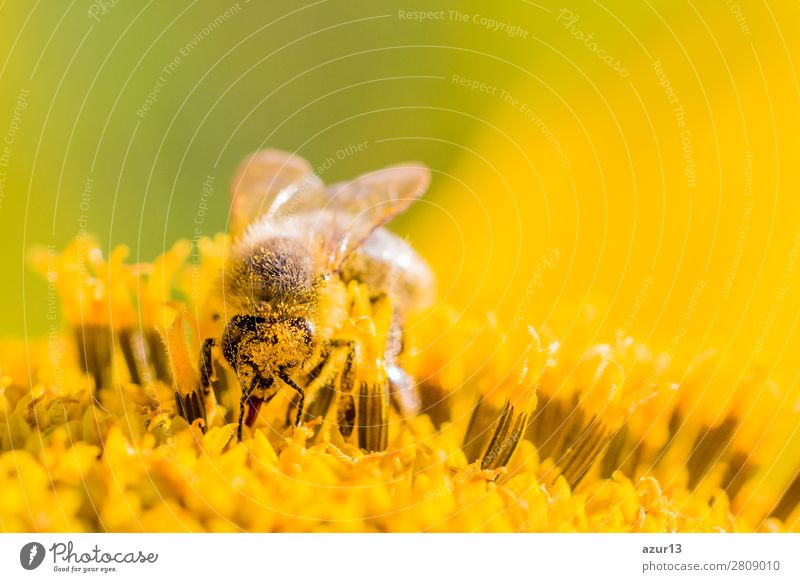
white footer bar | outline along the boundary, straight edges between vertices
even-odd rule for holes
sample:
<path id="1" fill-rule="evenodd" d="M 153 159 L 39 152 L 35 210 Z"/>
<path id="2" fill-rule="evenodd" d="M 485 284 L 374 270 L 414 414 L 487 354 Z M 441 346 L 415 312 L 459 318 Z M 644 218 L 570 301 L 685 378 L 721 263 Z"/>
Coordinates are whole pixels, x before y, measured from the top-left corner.
<path id="1" fill-rule="evenodd" d="M 181 581 L 216 579 L 227 581 L 284 580 L 312 580 L 324 582 L 371 580 L 415 582 L 467 580 L 688 580 L 800 580 L 800 534 L 687 534 L 665 535 L 612 534 L 337 534 L 0 534 L 0 580 L 176 580 Z"/>

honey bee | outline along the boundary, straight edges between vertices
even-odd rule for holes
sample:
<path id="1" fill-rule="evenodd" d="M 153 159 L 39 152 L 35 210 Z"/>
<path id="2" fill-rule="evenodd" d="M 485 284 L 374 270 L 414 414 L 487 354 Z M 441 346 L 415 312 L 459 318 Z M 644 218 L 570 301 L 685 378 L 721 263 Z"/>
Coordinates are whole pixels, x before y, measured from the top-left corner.
<path id="1" fill-rule="evenodd" d="M 241 385 L 237 437 L 241 441 L 244 425 L 252 426 L 262 404 L 270 401 L 285 385 L 296 391 L 296 427 L 305 420 L 306 385 L 316 378 L 336 352 L 341 356 L 338 426 L 344 437 L 352 433 L 356 414 L 351 393 L 356 341 L 337 335 L 348 316 L 346 284 L 353 280 L 364 283 L 375 297 L 389 297 L 394 314 L 384 357 L 392 404 L 405 415 L 414 412 L 418 404 L 412 380 L 396 361 L 402 346 L 403 324 L 409 314 L 426 309 L 435 300 L 435 279 L 427 262 L 405 241 L 382 227 L 426 192 L 431 172 L 420 163 L 406 163 L 365 174 L 350 181 L 325 186 L 305 159 L 276 150 L 263 150 L 243 160 L 232 182 L 230 230 L 234 242 L 219 283 L 222 295 L 221 334 L 203 341 L 200 358 L 201 389 L 184 397 L 176 393 L 179 412 L 190 421 L 205 416 L 204 400 L 211 393 L 214 360 L 223 360 Z"/>

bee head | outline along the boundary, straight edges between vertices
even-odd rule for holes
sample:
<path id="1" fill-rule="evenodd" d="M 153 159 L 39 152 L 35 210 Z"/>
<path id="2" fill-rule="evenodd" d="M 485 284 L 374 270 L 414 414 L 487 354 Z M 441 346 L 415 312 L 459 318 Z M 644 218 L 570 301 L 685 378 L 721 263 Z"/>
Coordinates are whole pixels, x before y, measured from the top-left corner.
<path id="1" fill-rule="evenodd" d="M 264 373 L 281 370 L 290 370 L 303 364 L 313 354 L 315 342 L 314 325 L 308 318 L 300 317 L 269 318 L 252 315 L 234 315 L 226 326 L 222 339 L 222 350 L 224 356 L 235 371 L 242 362 L 246 362 Z"/>

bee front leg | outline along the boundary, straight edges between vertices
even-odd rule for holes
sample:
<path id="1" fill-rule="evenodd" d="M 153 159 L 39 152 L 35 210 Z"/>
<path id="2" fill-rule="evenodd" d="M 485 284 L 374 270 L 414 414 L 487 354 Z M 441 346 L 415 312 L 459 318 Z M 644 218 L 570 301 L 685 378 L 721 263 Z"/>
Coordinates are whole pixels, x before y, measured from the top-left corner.
<path id="1" fill-rule="evenodd" d="M 240 400 L 240 412 L 238 420 L 237 429 L 237 440 L 241 442 L 243 434 L 243 428 L 245 417 L 245 404 L 249 399 L 251 394 L 251 390 L 243 391 Z"/>
<path id="2" fill-rule="evenodd" d="M 331 381 L 325 381 L 321 388 L 312 397 L 308 409 L 304 409 L 305 391 L 286 375 L 279 375 L 279 377 L 297 392 L 297 396 L 293 399 L 287 411 L 287 425 L 289 421 L 289 415 L 294 407 L 298 409 L 295 423 L 297 427 L 303 422 L 308 422 L 316 418 L 324 419 L 335 394 L 335 390 Z M 343 392 L 351 392 L 353 383 L 351 373 L 355 352 L 355 342 L 351 340 L 338 340 L 334 339 L 325 343 L 319 363 L 308 373 L 308 386 L 316 381 L 324 371 L 334 350 L 347 348 L 348 353 L 342 374 L 342 379 Z"/>
<path id="3" fill-rule="evenodd" d="M 299 427 L 302 421 L 305 396 L 304 390 L 291 379 L 285 372 L 281 371 L 278 375 L 279 378 L 293 389 L 299 394 L 299 401 L 297 405 L 297 413 L 295 423 L 295 425 Z"/>
<path id="4" fill-rule="evenodd" d="M 296 409 L 300 399 L 299 394 L 295 394 L 292 398 L 290 402 L 285 415 L 284 424 L 287 426 L 291 425 L 291 418 L 292 410 Z M 308 409 L 307 406 L 305 411 L 306 417 L 308 414 Z"/>

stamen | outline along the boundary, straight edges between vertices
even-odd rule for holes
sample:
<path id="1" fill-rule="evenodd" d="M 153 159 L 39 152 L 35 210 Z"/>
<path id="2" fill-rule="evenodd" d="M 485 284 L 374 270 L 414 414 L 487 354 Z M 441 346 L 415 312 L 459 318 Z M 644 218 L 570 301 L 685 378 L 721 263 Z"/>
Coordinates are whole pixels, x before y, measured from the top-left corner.
<path id="1" fill-rule="evenodd" d="M 719 426 L 706 428 L 697 438 L 691 451 L 687 464 L 689 472 L 689 488 L 695 488 L 701 479 L 725 454 L 738 423 L 737 419 L 728 417 Z"/>
<path id="2" fill-rule="evenodd" d="M 388 438 L 389 389 L 388 380 L 372 382 L 362 382 L 359 391 L 358 404 L 357 408 L 358 438 L 359 447 L 369 452 L 379 452 L 386 449 Z"/>
<path id="3" fill-rule="evenodd" d="M 788 520 L 800 503 L 800 473 L 798 473 L 783 494 L 779 501 L 771 512 L 770 515 L 784 521 Z"/>

